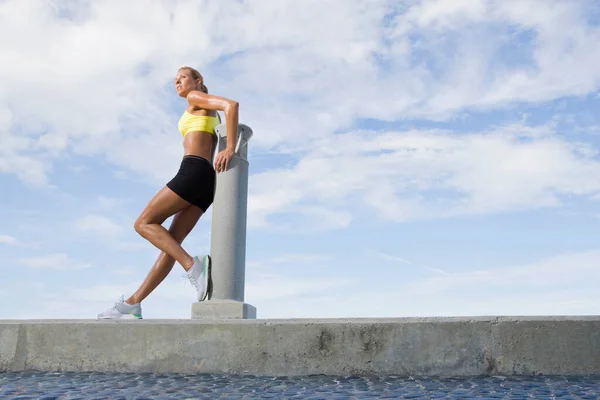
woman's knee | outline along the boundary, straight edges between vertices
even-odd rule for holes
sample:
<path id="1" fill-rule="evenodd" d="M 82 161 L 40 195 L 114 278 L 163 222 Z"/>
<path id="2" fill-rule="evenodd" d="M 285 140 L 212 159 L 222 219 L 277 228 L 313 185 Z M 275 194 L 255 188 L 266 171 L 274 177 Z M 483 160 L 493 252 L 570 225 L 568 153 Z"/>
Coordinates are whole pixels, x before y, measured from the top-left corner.
<path id="1" fill-rule="evenodd" d="M 141 214 L 136 220 L 134 224 L 134 228 L 137 233 L 143 236 L 144 232 L 146 232 L 148 226 L 154 222 L 146 216 L 147 215 Z"/>
<path id="2" fill-rule="evenodd" d="M 145 232 L 150 225 L 161 225 L 165 219 L 160 216 L 154 214 L 154 212 L 150 212 L 145 209 L 136 220 L 134 224 L 134 228 L 136 232 L 141 233 Z"/>
<path id="3" fill-rule="evenodd" d="M 140 216 L 134 223 L 134 229 L 138 234 L 142 234 L 143 230 L 144 232 L 145 225 L 145 221 Z"/>

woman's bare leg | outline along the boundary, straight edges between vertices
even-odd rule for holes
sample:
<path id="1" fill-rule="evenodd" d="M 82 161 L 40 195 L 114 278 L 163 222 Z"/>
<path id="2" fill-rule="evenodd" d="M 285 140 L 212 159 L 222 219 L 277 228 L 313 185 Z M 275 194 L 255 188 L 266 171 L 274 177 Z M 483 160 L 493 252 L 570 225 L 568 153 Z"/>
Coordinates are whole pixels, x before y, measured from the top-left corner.
<path id="1" fill-rule="evenodd" d="M 159 255 L 156 261 L 143 282 L 135 293 L 124 302 L 129 304 L 135 304 L 140 303 L 168 276 L 174 265 L 175 259 L 163 251 Z M 175 215 L 168 231 L 175 240 L 181 244 L 194 227 L 199 219 L 203 214 L 202 210 L 197 206 L 191 205 L 187 208 L 180 211 Z"/>
<path id="2" fill-rule="evenodd" d="M 156 194 L 143 211 L 136 221 L 134 227 L 137 232 L 156 247 L 172 257 L 187 271 L 194 265 L 194 260 L 181 246 L 162 225 L 166 219 L 180 211 L 190 206 L 190 204 L 165 186 Z"/>

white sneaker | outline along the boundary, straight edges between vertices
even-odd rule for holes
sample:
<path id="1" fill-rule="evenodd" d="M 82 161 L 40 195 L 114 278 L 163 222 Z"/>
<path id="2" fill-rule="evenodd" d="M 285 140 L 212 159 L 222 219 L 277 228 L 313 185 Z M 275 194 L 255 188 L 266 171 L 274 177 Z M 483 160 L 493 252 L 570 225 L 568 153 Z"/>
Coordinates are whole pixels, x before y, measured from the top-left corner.
<path id="1" fill-rule="evenodd" d="M 208 294 L 208 283 L 210 267 L 211 260 L 209 255 L 204 255 L 201 260 L 198 256 L 194 257 L 194 265 L 187 273 L 189 279 L 196 289 L 198 301 L 204 301 Z"/>
<path id="2" fill-rule="evenodd" d="M 109 309 L 102 313 L 98 314 L 97 319 L 142 319 L 142 315 L 141 304 L 137 304 L 131 305 L 124 302 L 124 296 L 120 296 L 122 297 L 117 301 L 113 307 Z"/>

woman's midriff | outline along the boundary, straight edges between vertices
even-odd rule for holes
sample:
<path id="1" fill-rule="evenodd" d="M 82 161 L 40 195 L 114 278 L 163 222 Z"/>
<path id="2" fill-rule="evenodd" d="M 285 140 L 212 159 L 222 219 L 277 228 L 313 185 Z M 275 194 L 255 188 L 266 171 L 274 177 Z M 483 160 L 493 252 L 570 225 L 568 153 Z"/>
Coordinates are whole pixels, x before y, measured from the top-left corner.
<path id="1" fill-rule="evenodd" d="M 198 131 L 187 133 L 184 139 L 184 156 L 189 155 L 193 155 L 207 159 L 212 164 L 216 142 L 216 136 L 208 132 Z"/>

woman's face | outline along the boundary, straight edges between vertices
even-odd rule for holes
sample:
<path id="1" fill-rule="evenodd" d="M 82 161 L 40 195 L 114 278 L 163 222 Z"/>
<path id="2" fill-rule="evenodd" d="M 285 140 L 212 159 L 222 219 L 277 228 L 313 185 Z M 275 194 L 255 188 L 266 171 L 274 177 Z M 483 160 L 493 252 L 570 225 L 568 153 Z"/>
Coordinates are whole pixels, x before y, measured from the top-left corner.
<path id="1" fill-rule="evenodd" d="M 175 79 L 175 87 L 178 95 L 185 98 L 191 91 L 196 89 L 197 81 L 192 78 L 191 72 L 185 69 L 181 69 L 178 73 Z"/>

